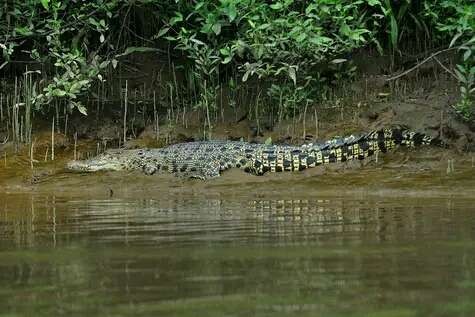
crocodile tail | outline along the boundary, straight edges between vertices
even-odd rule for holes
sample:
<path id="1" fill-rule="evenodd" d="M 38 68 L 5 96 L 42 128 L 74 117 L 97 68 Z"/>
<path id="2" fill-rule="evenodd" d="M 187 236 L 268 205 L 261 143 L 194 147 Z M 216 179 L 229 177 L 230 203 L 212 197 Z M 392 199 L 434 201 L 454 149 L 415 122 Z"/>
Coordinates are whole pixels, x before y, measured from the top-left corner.
<path id="1" fill-rule="evenodd" d="M 378 146 L 380 151 L 384 152 L 388 149 L 394 148 L 394 146 L 398 146 L 417 147 L 426 145 L 439 146 L 444 146 L 443 142 L 437 138 L 433 138 L 429 136 L 419 132 L 410 131 L 410 130 L 404 127 L 398 127 L 394 128 L 385 128 L 373 131 L 363 136 L 356 141 L 364 140 L 374 140 L 378 141 Z"/>
<path id="2" fill-rule="evenodd" d="M 439 139 L 433 138 L 421 133 L 411 131 L 405 128 L 398 127 L 396 128 L 387 128 L 376 130 L 360 136 L 337 139 L 319 146 L 304 146 L 300 149 L 266 156 L 261 156 L 253 160 L 247 171 L 257 175 L 261 175 L 267 172 L 298 171 L 324 164 L 349 161 L 350 160 L 362 160 L 379 152 L 386 152 L 398 146 L 416 147 L 426 145 L 445 146 Z"/>
<path id="3" fill-rule="evenodd" d="M 440 139 L 431 137 L 422 133 L 414 132 L 402 127 L 395 128 L 384 128 L 370 132 L 359 137 L 345 138 L 342 142 L 318 149 L 313 149 L 307 152 L 308 156 L 307 163 L 310 161 L 309 167 L 336 162 L 343 162 L 356 159 L 362 160 L 379 152 L 384 153 L 399 146 L 414 147 L 429 145 L 434 146 L 445 147 L 445 145 Z"/>

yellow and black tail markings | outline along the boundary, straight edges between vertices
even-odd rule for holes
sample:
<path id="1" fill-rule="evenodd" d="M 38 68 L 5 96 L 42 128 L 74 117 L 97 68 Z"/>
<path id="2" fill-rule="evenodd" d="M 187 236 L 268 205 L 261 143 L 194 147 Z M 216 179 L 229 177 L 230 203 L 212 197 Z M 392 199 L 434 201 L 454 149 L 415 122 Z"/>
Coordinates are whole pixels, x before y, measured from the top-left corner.
<path id="1" fill-rule="evenodd" d="M 255 155 L 248 166 L 247 171 L 257 175 L 261 175 L 267 172 L 300 171 L 305 169 L 327 164 L 352 160 L 362 160 L 379 152 L 384 153 L 399 146 L 414 147 L 425 145 L 445 146 L 439 139 L 432 138 L 424 134 L 410 131 L 404 128 L 383 128 L 385 129 L 376 130 L 358 137 L 353 137 L 336 140 L 319 146 L 307 146 L 289 150 L 284 147 L 275 147 L 271 149 L 263 151 Z"/>

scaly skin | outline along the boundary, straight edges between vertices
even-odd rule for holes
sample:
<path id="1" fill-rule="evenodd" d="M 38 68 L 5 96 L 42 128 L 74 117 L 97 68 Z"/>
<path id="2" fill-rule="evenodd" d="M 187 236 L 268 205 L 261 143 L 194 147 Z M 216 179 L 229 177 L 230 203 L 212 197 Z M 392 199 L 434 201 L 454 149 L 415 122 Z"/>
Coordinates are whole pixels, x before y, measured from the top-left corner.
<path id="1" fill-rule="evenodd" d="M 424 145 L 441 145 L 440 141 L 419 133 L 414 133 L 402 128 L 376 130 L 358 137 L 351 137 L 332 140 L 320 145 L 314 145 L 310 144 L 301 146 L 273 145 L 257 144 L 234 141 L 209 141 L 182 143 L 159 149 L 115 150 L 110 150 L 92 159 L 81 161 L 70 161 L 67 166 L 68 170 L 89 172 L 104 170 L 141 170 L 150 175 L 158 171 L 169 172 L 179 177 L 206 179 L 218 177 L 221 171 L 231 168 L 239 168 L 256 175 L 262 175 L 267 172 L 299 171 L 320 165 L 357 159 L 361 160 L 380 152 L 385 152 L 398 146 L 405 146 L 412 147 Z"/>

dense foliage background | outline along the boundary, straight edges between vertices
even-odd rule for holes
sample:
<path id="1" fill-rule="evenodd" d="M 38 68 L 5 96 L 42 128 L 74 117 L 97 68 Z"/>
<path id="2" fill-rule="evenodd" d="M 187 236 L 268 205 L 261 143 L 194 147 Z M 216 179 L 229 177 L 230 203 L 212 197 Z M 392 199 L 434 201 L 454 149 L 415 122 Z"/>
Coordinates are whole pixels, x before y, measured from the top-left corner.
<path id="1" fill-rule="evenodd" d="M 114 70 L 130 57 L 141 52 L 150 52 L 159 60 L 165 59 L 172 76 L 164 86 L 167 102 L 186 104 L 207 113 L 207 123 L 211 126 L 209 113 L 216 110 L 220 92 L 226 88 L 230 107 L 234 104 L 240 87 L 249 83 L 260 88 L 258 94 L 276 107 L 277 117 L 282 118 L 298 111 L 313 101 L 324 97 L 326 89 L 339 82 L 351 80 L 357 70 L 352 61 L 353 54 L 362 50 L 376 51 L 390 60 L 390 71 L 395 72 L 404 68 L 408 55 L 425 57 L 447 51 L 456 53 L 456 66 L 445 67 L 459 83 L 461 96 L 456 108 L 465 119 L 473 117 L 473 98 L 475 83 L 475 4 L 470 0 L 393 1 L 389 0 L 309 0 L 305 1 L 283 0 L 274 1 L 256 0 L 178 0 L 172 1 L 150 0 L 26 0 L 22 1 L 5 1 L 0 8 L 0 46 L 3 58 L 0 67 L 8 78 L 29 74 L 28 104 L 34 110 L 45 110 L 53 103 L 62 105 L 69 111 L 76 109 L 86 115 L 90 105 L 84 100 L 94 86 L 105 81 L 114 82 Z"/>

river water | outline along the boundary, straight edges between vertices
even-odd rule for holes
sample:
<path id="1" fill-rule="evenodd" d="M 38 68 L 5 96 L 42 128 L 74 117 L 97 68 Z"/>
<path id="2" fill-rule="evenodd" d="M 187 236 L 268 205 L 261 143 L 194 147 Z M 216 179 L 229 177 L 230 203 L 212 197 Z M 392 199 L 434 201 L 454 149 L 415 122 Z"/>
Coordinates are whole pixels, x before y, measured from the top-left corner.
<path id="1" fill-rule="evenodd" d="M 113 173 L 96 176 L 59 174 L 29 190 L 5 189 L 0 196 L 0 316 L 373 316 L 387 317 L 424 316 L 475 316 L 475 224 L 474 169 L 468 166 L 453 177 L 440 172 L 385 167 L 380 169 L 369 167 L 332 176 L 307 174 L 238 178 L 238 172 L 209 183 L 173 180 L 166 177 L 146 177 Z"/>

